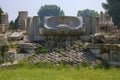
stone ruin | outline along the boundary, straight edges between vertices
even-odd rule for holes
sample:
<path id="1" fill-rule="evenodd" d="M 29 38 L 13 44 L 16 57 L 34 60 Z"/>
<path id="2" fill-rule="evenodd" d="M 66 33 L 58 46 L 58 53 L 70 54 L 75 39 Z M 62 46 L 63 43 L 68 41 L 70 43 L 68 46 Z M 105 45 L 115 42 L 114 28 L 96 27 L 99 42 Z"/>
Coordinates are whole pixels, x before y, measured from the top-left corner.
<path id="1" fill-rule="evenodd" d="M 39 16 L 34 16 L 30 23 L 32 24 L 29 26 L 29 31 L 27 32 L 28 34 L 28 39 L 32 42 L 40 41 L 41 39 L 40 34 L 39 30 L 40 32 L 40 20 Z M 27 27 L 28 27 L 28 26 L 27 25 Z"/>
<path id="2" fill-rule="evenodd" d="M 100 12 L 100 16 L 98 17 L 89 17 L 91 16 L 86 17 L 85 26 L 85 30 L 87 31 L 85 31 L 87 35 L 90 34 L 98 33 L 100 30 L 100 32 L 104 32 L 111 31 L 112 32 L 114 28 L 115 31 L 116 26 L 115 28 L 114 24 L 112 20 L 112 17 L 108 14 L 105 12 L 106 13 Z M 28 12 L 26 11 L 20 11 L 18 14 L 18 25 L 19 29 L 24 30 L 26 30 L 27 34 L 29 33 L 29 28 L 31 24 L 32 20 L 32 17 L 28 17 Z M 68 25 L 72 24 L 73 26 L 73 23 L 77 25 L 78 25 L 76 21 L 77 20 L 73 20 L 73 22 Z M 52 19 L 49 19 L 49 21 L 52 20 L 53 22 L 57 19 L 50 18 Z M 47 23 L 52 23 L 55 27 L 56 23 L 48 22 Z M 61 20 L 59 19 L 60 20 L 56 22 L 58 22 Z M 66 23 L 69 22 L 68 20 Z M 50 26 L 52 24 L 48 25 Z"/>
<path id="3" fill-rule="evenodd" d="M 31 53 L 31 54 L 35 52 L 36 48 L 33 47 L 36 42 L 41 44 L 42 45 L 51 48 L 49 49 L 58 48 L 63 48 L 70 47 L 70 46 L 75 43 L 73 42 L 79 40 L 85 42 L 89 42 L 89 46 L 88 44 L 86 48 L 87 51 L 73 55 L 75 56 L 79 54 L 84 54 L 84 53 L 96 56 L 97 57 L 101 57 L 106 59 L 109 61 L 115 61 L 115 58 L 115 57 L 120 55 L 119 53 L 120 49 L 120 44 L 119 46 L 120 40 L 120 35 L 111 35 L 111 36 L 104 34 L 104 36 L 102 36 L 101 32 L 106 32 L 110 31 L 111 33 L 114 28 L 114 30 L 113 32 L 116 32 L 115 29 L 114 23 L 112 22 L 112 18 L 107 14 L 105 12 L 105 14 L 101 12 L 99 17 L 92 17 L 90 16 L 86 17 L 85 26 L 83 26 L 83 24 L 82 17 L 68 16 L 51 16 L 45 17 L 44 25 L 43 29 L 40 25 L 40 20 L 39 16 L 28 17 L 28 12 L 26 11 L 21 11 L 19 12 L 18 21 L 18 25 L 19 29 L 23 31 L 26 30 L 26 35 L 28 36 L 28 40 L 33 43 L 22 43 L 18 44 L 19 52 L 20 54 L 21 52 L 27 54 L 27 53 Z M 2 27 L 1 32 L 8 29 L 8 15 L 4 13 L 2 23 L 1 25 L 7 27 Z M 22 32 L 21 31 L 20 35 L 16 35 L 16 32 L 9 36 L 8 35 L 8 39 L 12 40 L 12 41 L 20 39 L 19 40 L 24 37 L 24 33 Z M 71 54 L 66 56 L 64 60 L 67 61 L 68 61 L 72 58 Z M 50 56 L 54 54 L 54 53 L 52 54 L 48 54 L 48 56 Z M 37 58 L 36 60 L 42 60 Z M 57 54 L 53 56 L 60 55 L 58 54 Z M 118 58 L 120 57 L 116 58 L 118 61 L 119 62 Z M 52 57 L 50 60 L 53 60 Z M 41 54 L 40 56 L 37 57 L 41 57 Z M 71 60 L 75 61 L 74 59 Z M 86 57 L 89 58 L 89 57 L 90 56 Z M 77 59 L 77 57 L 74 58 Z M 69 57 L 70 59 L 67 58 Z M 59 58 L 62 59 L 64 58 Z M 102 52 L 103 50 L 103 54 Z M 64 57 L 62 54 L 60 56 L 62 55 Z M 92 58 L 94 58 L 93 56 Z M 49 59 L 47 60 L 49 61 Z M 79 50 L 78 51 L 79 53 Z M 36 59 L 36 56 L 35 57 Z M 69 60 L 66 60 L 67 59 Z"/>
<path id="4" fill-rule="evenodd" d="M 0 33 L 2 33 L 2 34 L 6 32 L 6 27 L 8 27 L 4 24 L 0 24 Z"/>
<path id="5" fill-rule="evenodd" d="M 32 23 L 32 19 L 34 19 L 32 17 L 28 17 L 26 20 L 26 29 L 25 27 L 26 31 L 27 36 L 28 35 L 30 30 L 30 27 Z"/>
<path id="6" fill-rule="evenodd" d="M 70 35 L 68 36 L 73 35 L 80 35 L 82 32 L 83 23 L 82 22 L 82 18 L 80 17 L 64 16 L 59 16 L 57 17 L 46 17 L 46 20 L 44 26 L 44 31 L 45 35 L 52 35 L 50 36 L 56 35 L 60 35 L 64 36 L 67 35 L 65 36 Z"/>
<path id="7" fill-rule="evenodd" d="M 8 35 L 7 40 L 10 41 L 14 41 L 12 42 L 22 40 L 24 37 L 23 32 L 14 32 L 10 35 Z"/>
<path id="8" fill-rule="evenodd" d="M 1 18 L 0 31 L 0 33 L 6 33 L 4 32 L 8 31 L 9 27 L 8 14 L 9 13 L 2 13 Z"/>
<path id="9" fill-rule="evenodd" d="M 99 21 L 100 25 L 100 31 L 103 32 L 116 32 L 116 26 L 114 26 L 114 24 L 112 20 L 112 17 L 108 14 L 105 12 L 106 13 L 100 12 L 100 18 L 99 16 L 100 22 Z"/>
<path id="10" fill-rule="evenodd" d="M 18 15 L 18 26 L 20 30 L 25 30 L 26 24 L 26 20 L 28 16 L 28 12 L 26 11 L 20 11 Z"/>
<path id="11" fill-rule="evenodd" d="M 89 42 L 91 42 L 91 40 L 94 40 L 90 38 L 97 36 L 96 34 L 100 33 L 101 34 L 102 30 L 101 32 L 102 27 L 106 27 L 107 24 L 109 28 L 113 28 L 111 27 L 114 26 L 113 21 L 112 23 L 112 18 L 108 15 L 101 12 L 100 17 L 101 18 L 97 17 L 92 17 L 90 16 L 86 17 L 85 26 L 83 26 L 82 19 L 81 17 L 65 16 L 60 16 L 54 17 L 56 16 L 51 16 L 45 17 L 44 26 L 43 28 L 40 27 L 40 20 L 38 16 L 35 16 L 32 18 L 29 17 L 27 20 L 28 21 L 27 23 L 26 30 L 28 31 L 26 31 L 28 35 L 28 38 L 30 42 L 46 42 L 45 45 L 51 45 L 48 47 L 52 46 L 51 47 L 55 46 L 53 47 L 60 45 L 65 45 L 66 42 L 69 42 L 70 44 L 74 41 L 77 40 L 81 40 Z M 119 41 L 119 38 L 117 38 L 117 41 Z M 41 34 L 41 29 L 42 29 L 42 33 Z M 96 42 L 99 40 L 100 40 L 99 38 Z M 108 41 L 107 38 L 106 41 Z M 106 17 L 107 15 L 107 19 Z M 110 37 L 109 35 L 108 37 Z"/>
<path id="12" fill-rule="evenodd" d="M 40 33 L 41 28 L 40 27 L 40 20 L 38 16 L 34 16 L 34 17 L 30 19 L 32 20 L 29 20 L 30 25 L 26 27 L 29 27 L 29 30 L 25 31 L 28 33 L 28 38 L 30 41 L 31 42 L 43 42 L 48 41 L 44 44 L 47 45 L 50 47 L 54 47 L 60 45 L 58 46 L 63 45 L 65 45 L 67 41 L 68 43 L 70 40 L 70 43 L 75 40 L 79 39 L 79 35 L 83 32 L 82 27 L 83 29 L 82 23 L 83 25 L 82 20 L 82 18 L 80 17 L 65 16 L 51 17 L 46 17 L 45 20 L 43 31 L 44 32 Z M 74 37 L 74 38 L 72 37 L 73 35 Z M 31 18 L 29 18 L 27 18 L 29 19 Z"/>
<path id="13" fill-rule="evenodd" d="M 97 57 L 101 57 L 105 60 L 113 64 L 112 62 L 117 62 L 117 64 L 119 64 L 119 53 L 120 49 L 119 40 L 119 35 L 115 37 L 116 36 L 108 36 L 104 34 L 106 36 L 102 37 L 101 35 L 101 31 L 106 33 L 109 29 L 110 32 L 114 32 L 112 31 L 113 27 L 115 31 L 115 27 L 113 21 L 112 23 L 112 18 L 108 15 L 101 12 L 100 17 L 92 17 L 90 16 L 86 17 L 85 26 L 83 26 L 82 19 L 81 17 L 64 16 L 60 16 L 54 17 L 55 16 L 45 17 L 45 19 L 44 26 L 42 35 L 40 32 L 40 22 L 39 17 L 33 17 L 30 28 L 28 29 L 30 29 L 28 35 L 29 33 L 29 40 L 32 42 L 36 42 L 36 41 L 44 43 L 44 45 L 50 48 L 50 49 L 56 47 L 60 47 L 65 48 L 67 43 L 67 46 L 73 44 L 73 42 L 77 40 L 81 40 L 86 41 L 86 40 L 92 44 L 87 45 L 86 49 L 87 49 L 86 53 L 88 53 L 92 54 Z M 117 39 L 117 42 L 111 41 L 111 37 Z M 118 56 L 115 60 L 115 57 L 116 55 Z M 37 57 L 38 61 L 40 60 Z M 106 29 L 107 26 L 107 31 Z M 99 34 L 100 34 L 100 35 L 96 35 Z M 114 53 L 118 53 L 116 54 Z M 116 60 L 117 58 L 117 61 Z"/>
<path id="14" fill-rule="evenodd" d="M 87 35 L 96 34 L 94 33 L 99 33 L 99 26 L 100 28 L 99 23 L 99 18 L 98 17 L 94 17 L 88 16 L 87 18 L 86 16 L 85 25 L 85 34 Z"/>

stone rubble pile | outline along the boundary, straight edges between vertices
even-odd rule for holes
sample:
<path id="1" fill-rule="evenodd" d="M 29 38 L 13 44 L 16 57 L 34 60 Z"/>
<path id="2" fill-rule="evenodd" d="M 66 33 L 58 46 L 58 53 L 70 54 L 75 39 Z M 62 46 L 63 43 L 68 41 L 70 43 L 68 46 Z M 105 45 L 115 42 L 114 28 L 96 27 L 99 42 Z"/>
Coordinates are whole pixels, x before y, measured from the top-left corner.
<path id="1" fill-rule="evenodd" d="M 96 57 L 95 58 L 92 54 L 88 53 L 79 52 L 71 51 L 72 52 L 68 52 L 56 53 L 57 52 L 50 53 L 40 54 L 32 56 L 31 56 L 28 58 L 31 63 L 44 62 L 50 62 L 55 64 L 66 63 L 73 65 L 77 64 L 81 64 L 82 62 L 91 63 L 95 62 L 97 60 Z"/>

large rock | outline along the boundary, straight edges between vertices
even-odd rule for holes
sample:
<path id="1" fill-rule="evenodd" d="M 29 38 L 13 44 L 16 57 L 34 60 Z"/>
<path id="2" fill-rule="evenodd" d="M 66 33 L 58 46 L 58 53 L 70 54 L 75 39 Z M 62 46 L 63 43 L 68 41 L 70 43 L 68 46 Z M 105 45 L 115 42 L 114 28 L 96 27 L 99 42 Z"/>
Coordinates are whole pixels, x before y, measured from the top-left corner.
<path id="1" fill-rule="evenodd" d="M 39 47 L 40 47 L 40 45 L 35 43 L 19 43 L 18 46 L 18 52 L 21 53 L 35 53 L 36 48 Z"/>
<path id="2" fill-rule="evenodd" d="M 16 59 L 16 54 L 17 54 L 16 50 L 10 50 L 5 54 L 5 58 L 6 62 L 11 62 L 11 63 L 15 61 Z"/>
<path id="3" fill-rule="evenodd" d="M 11 41 L 19 40 L 23 39 L 24 35 L 22 34 L 25 32 L 16 32 L 12 33 L 12 34 L 8 36 L 8 40 Z"/>
<path id="4" fill-rule="evenodd" d="M 5 47 L 9 47 L 9 44 L 6 37 L 4 36 L 6 35 L 0 35 L 0 48 L 4 46 Z"/>
<path id="5" fill-rule="evenodd" d="M 7 28 L 8 25 L 2 24 L 0 24 L 0 33 L 4 34 L 6 32 Z"/>
<path id="6" fill-rule="evenodd" d="M 0 35 L 0 57 L 4 55 L 4 53 L 8 51 L 9 47 L 9 44 L 5 36 L 6 35 Z"/>
<path id="7" fill-rule="evenodd" d="M 44 36 L 40 36 L 40 20 L 39 16 L 34 16 L 33 18 L 29 29 L 28 38 L 30 41 L 31 42 L 39 42 L 40 40 L 44 40 Z"/>

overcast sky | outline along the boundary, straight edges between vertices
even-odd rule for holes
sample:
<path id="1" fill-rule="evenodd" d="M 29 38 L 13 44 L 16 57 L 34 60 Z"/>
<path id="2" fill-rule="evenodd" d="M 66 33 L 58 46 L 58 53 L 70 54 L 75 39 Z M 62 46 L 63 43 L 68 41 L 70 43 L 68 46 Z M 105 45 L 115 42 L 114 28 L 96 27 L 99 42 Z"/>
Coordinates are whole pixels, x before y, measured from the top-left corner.
<path id="1" fill-rule="evenodd" d="M 98 12 L 103 11 L 104 11 L 104 10 L 101 5 L 102 2 L 106 2 L 106 0 L 0 0 L 0 6 L 3 10 L 3 11 L 8 13 L 9 15 L 9 20 L 14 20 L 18 15 L 18 11 L 28 11 L 29 16 L 33 16 L 37 15 L 37 13 L 41 6 L 46 5 L 44 4 L 48 4 L 53 5 L 51 4 L 57 5 L 64 11 L 66 16 L 76 16 L 78 11 L 78 10 L 82 10 L 87 8 L 90 9 L 98 11 Z"/>

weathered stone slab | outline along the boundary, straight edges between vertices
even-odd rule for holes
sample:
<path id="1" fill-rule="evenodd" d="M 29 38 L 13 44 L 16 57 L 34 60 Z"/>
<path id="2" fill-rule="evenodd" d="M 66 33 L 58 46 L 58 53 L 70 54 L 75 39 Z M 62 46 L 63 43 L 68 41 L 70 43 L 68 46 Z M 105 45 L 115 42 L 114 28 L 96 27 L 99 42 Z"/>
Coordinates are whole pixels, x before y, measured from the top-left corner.
<path id="1" fill-rule="evenodd" d="M 0 25 L 0 33 L 2 33 L 2 34 L 6 32 L 7 30 L 7 26 L 9 25 L 1 24 Z"/>
<path id="2" fill-rule="evenodd" d="M 31 24 L 30 28 L 28 29 L 30 29 L 28 34 L 28 38 L 30 41 L 31 42 L 37 42 L 41 40 L 44 40 L 46 38 L 44 36 L 40 36 L 40 20 L 39 16 L 34 16 L 32 21 Z"/>
<path id="3" fill-rule="evenodd" d="M 8 40 L 11 41 L 19 40 L 23 39 L 23 36 L 24 38 L 23 32 L 16 32 L 12 33 L 12 34 L 8 36 Z"/>

